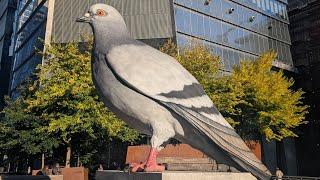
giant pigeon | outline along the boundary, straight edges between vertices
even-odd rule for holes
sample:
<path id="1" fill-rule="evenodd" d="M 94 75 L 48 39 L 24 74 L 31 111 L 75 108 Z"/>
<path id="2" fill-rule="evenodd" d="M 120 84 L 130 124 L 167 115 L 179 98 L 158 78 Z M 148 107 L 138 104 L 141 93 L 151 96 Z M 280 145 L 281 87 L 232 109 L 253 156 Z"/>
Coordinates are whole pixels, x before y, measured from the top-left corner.
<path id="1" fill-rule="evenodd" d="M 157 171 L 163 171 L 164 167 L 156 163 L 156 157 L 161 148 L 170 138 L 174 138 L 195 148 L 200 150 L 220 163 L 224 163 L 242 171 L 248 171 L 260 179 L 269 179 L 271 176 L 269 171 L 251 151 L 236 132 L 219 112 L 196 79 L 172 57 L 130 37 L 123 18 L 115 8 L 105 4 L 94 4 L 83 17 L 77 19 L 78 22 L 85 22 L 91 25 L 94 36 L 94 43 L 92 63 L 92 71 L 94 84 L 101 98 L 106 106 L 129 125 L 142 133 L 150 135 L 152 147 L 144 170 L 148 172 Z"/>

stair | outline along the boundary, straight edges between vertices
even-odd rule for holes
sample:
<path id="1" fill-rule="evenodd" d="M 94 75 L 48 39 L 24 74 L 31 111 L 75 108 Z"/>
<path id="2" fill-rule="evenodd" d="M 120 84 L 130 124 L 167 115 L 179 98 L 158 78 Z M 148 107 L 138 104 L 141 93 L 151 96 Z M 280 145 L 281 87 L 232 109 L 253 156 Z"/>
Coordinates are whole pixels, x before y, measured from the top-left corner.
<path id="1" fill-rule="evenodd" d="M 158 163 L 166 164 L 166 170 L 171 171 L 203 171 L 207 172 L 207 171 L 211 172 L 214 171 L 218 171 L 217 168 L 217 166 L 214 160 L 211 159 L 206 157 L 202 158 L 191 158 L 173 157 L 161 157 L 157 159 Z"/>
<path id="2" fill-rule="evenodd" d="M 191 164 L 177 164 L 171 163 L 173 164 L 167 164 L 166 169 L 169 171 L 202 171 L 206 172 L 208 171 L 212 172 L 213 171 L 217 171 L 216 167 L 211 164 L 199 164 L 195 163 Z"/>

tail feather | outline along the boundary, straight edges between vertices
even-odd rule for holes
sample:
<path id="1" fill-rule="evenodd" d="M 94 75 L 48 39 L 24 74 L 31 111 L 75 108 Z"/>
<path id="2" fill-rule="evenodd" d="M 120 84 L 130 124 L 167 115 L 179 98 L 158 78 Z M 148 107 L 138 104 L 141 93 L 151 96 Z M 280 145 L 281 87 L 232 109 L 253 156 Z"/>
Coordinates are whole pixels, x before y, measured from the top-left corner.
<path id="1" fill-rule="evenodd" d="M 168 107 L 174 111 L 185 119 L 196 128 L 201 132 L 202 132 L 212 140 L 216 144 L 228 154 L 234 162 L 247 171 L 251 172 L 255 176 L 261 179 L 270 179 L 271 175 L 269 171 L 266 167 L 252 152 L 247 146 L 241 138 L 235 131 L 234 129 L 224 126 L 218 123 L 212 123 L 212 119 L 211 119 L 186 107 L 172 103 L 163 103 Z"/>

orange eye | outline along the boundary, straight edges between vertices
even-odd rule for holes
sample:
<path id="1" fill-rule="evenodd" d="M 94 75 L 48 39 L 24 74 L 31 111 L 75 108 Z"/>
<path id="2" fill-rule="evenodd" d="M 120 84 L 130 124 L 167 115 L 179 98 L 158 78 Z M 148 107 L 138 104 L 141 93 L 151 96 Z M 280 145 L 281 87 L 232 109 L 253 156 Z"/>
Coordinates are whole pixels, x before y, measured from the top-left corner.
<path id="1" fill-rule="evenodd" d="M 106 14 L 104 10 L 100 9 L 98 9 L 96 13 L 96 15 L 101 16 L 105 16 Z"/>

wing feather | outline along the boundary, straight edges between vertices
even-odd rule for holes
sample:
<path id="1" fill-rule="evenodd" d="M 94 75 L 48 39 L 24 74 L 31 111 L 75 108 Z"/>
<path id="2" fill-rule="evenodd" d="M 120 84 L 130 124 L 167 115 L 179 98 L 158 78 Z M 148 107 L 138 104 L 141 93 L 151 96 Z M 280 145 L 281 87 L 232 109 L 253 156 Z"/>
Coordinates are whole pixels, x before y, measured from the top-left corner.
<path id="1" fill-rule="evenodd" d="M 199 83 L 189 72 L 172 57 L 165 54 L 149 46 L 137 41 L 132 41 L 132 44 L 125 44 L 114 47 L 108 52 L 106 59 L 116 74 L 131 87 L 148 96 L 163 102 L 174 103 L 188 108 L 195 109 L 199 112 L 226 127 L 232 128 L 217 110 L 209 97 L 208 97 Z"/>

